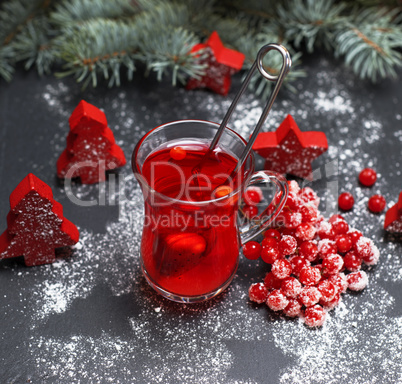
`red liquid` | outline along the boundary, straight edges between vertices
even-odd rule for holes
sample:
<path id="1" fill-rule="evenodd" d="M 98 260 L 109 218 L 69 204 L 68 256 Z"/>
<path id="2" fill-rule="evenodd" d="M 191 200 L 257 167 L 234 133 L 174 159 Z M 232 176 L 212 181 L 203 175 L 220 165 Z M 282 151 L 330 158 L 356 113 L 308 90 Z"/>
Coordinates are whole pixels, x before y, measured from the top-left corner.
<path id="1" fill-rule="evenodd" d="M 178 296 L 196 296 L 205 295 L 220 288 L 230 281 L 236 270 L 238 262 L 239 244 L 236 220 L 238 208 L 238 194 L 223 199 L 224 201 L 216 202 L 216 188 L 224 183 L 238 162 L 234 157 L 218 148 L 206 160 L 204 156 L 209 146 L 202 142 L 178 142 L 150 154 L 143 164 L 142 173 L 150 186 L 156 191 L 172 199 L 167 199 L 157 193 L 153 194 L 144 192 L 145 200 L 145 220 L 141 248 L 143 267 L 147 276 L 154 285 Z M 195 177 L 191 171 L 200 164 L 202 158 L 201 171 Z M 237 189 L 240 180 L 235 178 L 231 184 L 233 191 Z M 181 149 L 177 153 L 171 148 L 177 148 Z M 186 155 L 181 159 L 183 151 Z M 187 204 L 182 201 L 192 202 Z"/>

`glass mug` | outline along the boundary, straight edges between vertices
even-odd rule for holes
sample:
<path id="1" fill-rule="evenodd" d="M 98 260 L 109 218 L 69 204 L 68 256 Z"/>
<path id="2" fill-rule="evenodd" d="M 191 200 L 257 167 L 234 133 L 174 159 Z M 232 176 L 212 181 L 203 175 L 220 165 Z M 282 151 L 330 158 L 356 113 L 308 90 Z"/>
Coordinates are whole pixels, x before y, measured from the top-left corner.
<path id="1" fill-rule="evenodd" d="M 146 280 L 157 292 L 174 301 L 190 303 L 203 301 L 215 296 L 224 290 L 231 282 L 237 270 L 239 259 L 239 250 L 242 245 L 259 234 L 270 225 L 284 206 L 288 193 L 288 186 L 286 180 L 282 175 L 268 171 L 254 172 L 255 163 L 253 153 L 249 155 L 237 175 L 231 175 L 229 170 L 234 168 L 247 143 L 240 135 L 226 127 L 210 160 L 205 160 L 205 153 L 219 127 L 217 123 L 199 120 L 182 120 L 160 125 L 149 132 L 137 143 L 132 156 L 132 168 L 143 192 L 145 213 L 141 246 L 141 267 Z M 252 220 L 244 224 L 240 223 L 239 209 L 242 195 L 250 185 L 272 183 L 276 188 L 272 201 L 257 220 Z"/>

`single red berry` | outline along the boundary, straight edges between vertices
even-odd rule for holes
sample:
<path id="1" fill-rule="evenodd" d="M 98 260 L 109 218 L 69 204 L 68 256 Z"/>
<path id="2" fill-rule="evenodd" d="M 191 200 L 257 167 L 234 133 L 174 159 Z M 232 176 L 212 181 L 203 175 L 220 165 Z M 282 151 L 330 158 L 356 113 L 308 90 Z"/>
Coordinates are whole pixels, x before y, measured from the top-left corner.
<path id="1" fill-rule="evenodd" d="M 281 290 L 287 297 L 292 298 L 296 298 L 300 292 L 302 288 L 302 286 L 299 280 L 293 277 L 289 277 L 285 279 L 284 279 L 281 284 Z"/>
<path id="2" fill-rule="evenodd" d="M 371 253 L 367 256 L 363 257 L 363 260 L 366 265 L 376 265 L 378 262 L 380 255 L 378 248 L 374 245 L 373 244 L 371 251 Z"/>
<path id="3" fill-rule="evenodd" d="M 283 235 L 280 241 L 278 246 L 280 251 L 283 256 L 291 255 L 295 252 L 297 247 L 297 243 L 296 239 L 292 236 L 287 235 Z"/>
<path id="4" fill-rule="evenodd" d="M 300 315 L 301 313 L 301 307 L 302 307 L 300 303 L 297 299 L 289 299 L 289 302 L 285 309 L 283 311 L 284 314 L 289 317 L 296 317 Z"/>
<path id="5" fill-rule="evenodd" d="M 297 194 L 292 192 L 289 192 L 286 202 L 286 207 L 292 211 L 297 211 L 298 207 L 300 204 L 300 200 Z"/>
<path id="6" fill-rule="evenodd" d="M 290 236 L 295 237 L 295 229 L 292 229 L 283 227 L 283 228 L 280 229 L 281 234 L 282 236 L 286 235 Z"/>
<path id="7" fill-rule="evenodd" d="M 362 260 L 356 253 L 356 252 L 352 250 L 348 252 L 347 252 L 343 259 L 344 261 L 344 267 L 348 270 L 352 272 L 358 271 L 361 268 Z"/>
<path id="8" fill-rule="evenodd" d="M 270 264 L 272 264 L 277 260 L 281 258 L 281 254 L 278 248 L 279 247 L 270 247 L 264 246 L 261 251 L 261 257 L 264 262 Z"/>
<path id="9" fill-rule="evenodd" d="M 334 284 L 327 279 L 323 280 L 322 280 L 317 284 L 317 288 L 320 292 L 322 297 L 321 296 L 320 302 L 329 302 L 333 300 L 338 291 Z"/>
<path id="10" fill-rule="evenodd" d="M 374 244 L 372 240 L 366 237 L 363 236 L 359 238 L 354 247 L 354 249 L 359 257 L 363 259 L 369 257 L 373 254 L 374 250 L 373 250 L 375 245 Z"/>
<path id="11" fill-rule="evenodd" d="M 337 222 L 332 223 L 332 227 L 335 234 L 335 235 L 339 235 L 347 233 L 349 229 L 349 226 L 346 221 L 342 220 L 335 221 Z"/>
<path id="12" fill-rule="evenodd" d="M 302 241 L 306 241 L 314 239 L 314 238 L 316 234 L 316 229 L 313 224 L 309 223 L 301 223 L 296 229 L 295 236 Z"/>
<path id="13" fill-rule="evenodd" d="M 279 311 L 285 309 L 289 302 L 288 298 L 283 294 L 281 290 L 277 289 L 275 290 L 274 290 L 270 293 L 269 294 L 267 299 L 266 302 L 269 308 L 274 311 Z"/>
<path id="14" fill-rule="evenodd" d="M 302 216 L 302 222 L 307 223 L 315 223 L 317 220 L 318 215 L 318 211 L 316 207 L 310 203 L 306 203 L 308 204 L 304 204 L 300 209 L 300 212 Z"/>
<path id="15" fill-rule="evenodd" d="M 305 187 L 299 191 L 299 196 L 301 200 L 307 203 L 311 203 L 315 206 L 318 207 L 320 199 L 318 197 L 316 193 L 313 189 L 309 187 Z"/>
<path id="16" fill-rule="evenodd" d="M 306 325 L 310 327 L 318 327 L 323 325 L 325 321 L 326 314 L 324 310 L 320 305 L 316 304 L 315 306 L 309 307 L 305 310 L 304 319 Z"/>
<path id="17" fill-rule="evenodd" d="M 337 273 L 339 274 L 332 275 L 328 277 L 328 281 L 329 281 L 334 284 L 336 288 L 337 288 L 339 293 L 344 293 L 347 289 L 348 285 L 345 274 L 343 273 Z"/>
<path id="18" fill-rule="evenodd" d="M 367 286 L 368 282 L 368 278 L 367 274 L 363 271 L 359 271 L 357 272 L 353 272 L 347 275 L 346 279 L 347 279 L 348 284 L 348 288 L 354 291 L 358 291 L 362 290 Z"/>
<path id="19" fill-rule="evenodd" d="M 371 196 L 368 202 L 368 207 L 371 212 L 376 213 L 382 212 L 385 208 L 386 204 L 386 202 L 385 198 L 381 195 L 377 195 L 379 194 Z"/>
<path id="20" fill-rule="evenodd" d="M 272 247 L 278 248 L 279 241 L 272 237 L 266 237 L 262 240 L 261 245 L 263 247 L 273 248 Z"/>
<path id="21" fill-rule="evenodd" d="M 323 270 L 325 275 L 331 275 L 336 274 L 340 272 L 344 264 L 342 256 L 338 254 L 334 253 L 334 254 L 327 255 L 327 256 L 323 258 L 322 264 Z"/>
<path id="22" fill-rule="evenodd" d="M 319 226 L 317 231 L 318 235 L 321 239 L 328 239 L 332 240 L 335 239 L 335 233 L 333 229 L 332 224 L 326 221 L 322 221 Z"/>
<path id="23" fill-rule="evenodd" d="M 375 181 L 376 183 L 377 176 L 376 172 L 372 169 L 370 168 L 366 168 L 362 170 L 359 175 L 359 180 L 361 184 L 368 187 L 374 185 Z"/>
<path id="24" fill-rule="evenodd" d="M 300 225 L 302 221 L 302 217 L 301 213 L 297 212 L 296 212 L 287 211 L 283 213 L 284 220 L 284 224 L 286 228 L 294 229 L 295 228 L 299 225 Z"/>
<path id="25" fill-rule="evenodd" d="M 352 241 L 349 235 L 345 234 L 341 234 L 343 235 L 339 235 L 336 239 L 336 245 L 338 249 L 339 252 L 344 253 L 348 252 L 352 247 L 353 245 Z"/>
<path id="26" fill-rule="evenodd" d="M 332 224 L 333 223 L 338 221 L 341 220 L 345 221 L 344 217 L 342 215 L 338 214 L 336 214 L 332 215 L 329 219 L 328 222 Z"/>
<path id="27" fill-rule="evenodd" d="M 337 253 L 337 248 L 336 244 L 333 240 L 327 239 L 323 239 L 318 242 L 318 247 L 317 245 L 319 255 L 322 259 L 323 258 L 330 254 Z"/>
<path id="28" fill-rule="evenodd" d="M 172 148 L 169 153 L 171 158 L 178 161 L 183 160 L 186 156 L 186 150 L 179 146 L 176 146 Z"/>
<path id="29" fill-rule="evenodd" d="M 250 300 L 259 304 L 266 302 L 268 295 L 268 290 L 264 284 L 262 283 L 255 283 L 250 286 L 250 287 L 248 291 Z"/>
<path id="30" fill-rule="evenodd" d="M 310 286 L 316 285 L 320 280 L 321 278 L 321 273 L 319 268 L 313 267 L 307 267 L 309 266 L 302 268 L 299 275 L 299 280 L 302 284 Z"/>
<path id="31" fill-rule="evenodd" d="M 343 192 L 345 193 L 340 194 L 338 198 L 338 205 L 341 210 L 347 211 L 352 209 L 354 204 L 354 199 L 352 194 L 348 192 Z"/>
<path id="32" fill-rule="evenodd" d="M 274 276 L 279 279 L 284 279 L 290 276 L 292 272 L 292 267 L 289 261 L 285 259 L 277 259 L 272 265 L 271 271 Z"/>
<path id="33" fill-rule="evenodd" d="M 294 193 L 298 193 L 300 191 L 300 187 L 297 181 L 293 180 L 289 180 L 287 181 L 289 188 L 289 192 Z"/>
<path id="34" fill-rule="evenodd" d="M 329 301 L 326 301 L 323 297 L 321 298 L 319 303 L 329 310 L 334 308 L 339 305 L 339 304 L 341 300 L 341 295 L 338 291 L 338 293 L 336 293 L 333 299 Z"/>
<path id="35" fill-rule="evenodd" d="M 264 280 L 264 284 L 267 288 L 268 290 L 279 289 L 280 289 L 282 282 L 283 281 L 278 279 L 271 273 L 273 272 L 268 272 L 265 277 Z"/>
<path id="36" fill-rule="evenodd" d="M 278 230 L 270 228 L 271 229 L 267 229 L 264 233 L 264 237 L 269 238 L 271 237 L 277 240 L 280 240 L 281 236 L 281 234 Z"/>
<path id="37" fill-rule="evenodd" d="M 362 233 L 360 231 L 356 230 L 351 230 L 347 233 L 351 239 L 353 246 L 354 246 L 359 239 L 361 236 L 362 238 Z"/>
<path id="38" fill-rule="evenodd" d="M 292 267 L 292 272 L 295 276 L 299 276 L 301 270 L 305 267 L 311 266 L 310 265 L 310 261 L 300 256 L 293 256 L 289 258 L 289 262 L 291 263 Z"/>
<path id="39" fill-rule="evenodd" d="M 251 260 L 255 260 L 259 258 L 261 254 L 261 246 L 258 242 L 254 241 L 250 241 L 245 244 L 244 244 L 242 248 L 243 250 L 243 254 L 246 258 Z"/>
<path id="40" fill-rule="evenodd" d="M 317 258 L 318 252 L 318 248 L 315 242 L 311 241 L 304 241 L 299 247 L 299 255 L 304 258 L 311 262 L 315 261 Z"/>
<path id="41" fill-rule="evenodd" d="M 244 205 L 242 209 L 244 215 L 249 219 L 251 219 L 258 215 L 258 209 L 256 206 L 250 205 Z"/>
<path id="42" fill-rule="evenodd" d="M 249 205 L 256 205 L 262 200 L 263 196 L 261 189 L 258 187 L 249 187 L 245 192 L 243 198 L 246 204 Z"/>
<path id="43" fill-rule="evenodd" d="M 300 302 L 306 307 L 310 307 L 318 303 L 322 295 L 321 294 L 317 287 L 311 286 L 306 286 L 308 287 L 303 287 L 298 297 Z"/>

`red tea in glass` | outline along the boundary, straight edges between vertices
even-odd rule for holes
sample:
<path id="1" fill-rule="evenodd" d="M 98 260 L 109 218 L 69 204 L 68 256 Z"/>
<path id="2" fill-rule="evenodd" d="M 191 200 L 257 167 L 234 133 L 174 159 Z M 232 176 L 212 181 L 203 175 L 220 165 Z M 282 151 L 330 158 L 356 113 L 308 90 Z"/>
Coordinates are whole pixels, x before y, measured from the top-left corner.
<path id="1" fill-rule="evenodd" d="M 164 296 L 176 301 L 185 302 L 195 302 L 204 300 L 214 296 L 226 288 L 234 277 L 238 264 L 240 244 L 259 234 L 273 219 L 281 209 L 287 194 L 287 183 L 281 176 L 266 172 L 254 173 L 254 159 L 251 153 L 239 172 L 235 176 L 231 174 L 246 143 L 237 133 L 227 128 L 215 150 L 206 156 L 211 141 L 218 128 L 217 124 L 203 121 L 191 120 L 184 120 L 163 125 L 149 132 L 137 145 L 133 155 L 133 170 L 141 186 L 144 196 L 145 213 L 141 247 L 141 263 L 143 272 L 150 285 Z M 259 224 L 246 231 L 238 226 L 238 209 L 242 193 L 247 186 L 257 182 L 277 184 L 276 198 L 279 203 L 277 208 Z"/>

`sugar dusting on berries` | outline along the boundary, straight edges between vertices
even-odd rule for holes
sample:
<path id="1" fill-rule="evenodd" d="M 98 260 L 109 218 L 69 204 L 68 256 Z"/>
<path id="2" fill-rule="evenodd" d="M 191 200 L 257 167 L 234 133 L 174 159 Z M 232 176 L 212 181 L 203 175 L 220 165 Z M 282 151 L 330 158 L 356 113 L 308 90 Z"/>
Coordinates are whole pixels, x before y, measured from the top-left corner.
<path id="1" fill-rule="evenodd" d="M 33 287 L 21 289 L 21 303 L 25 305 L 26 323 L 31 328 L 27 354 L 23 356 L 37 366 L 38 374 L 62 383 L 95 382 L 137 382 L 260 383 L 261 377 L 245 377 L 242 373 L 245 351 L 250 351 L 259 358 L 274 355 L 283 357 L 283 365 L 272 373 L 272 382 L 305 384 L 326 383 L 396 383 L 402 381 L 400 363 L 402 331 L 400 304 L 383 285 L 384 280 L 394 285 L 402 283 L 401 246 L 390 238 L 384 237 L 380 229 L 384 215 L 372 215 L 367 212 L 368 198 L 374 193 L 383 193 L 389 206 L 396 203 L 397 197 L 389 194 L 388 189 L 400 175 L 400 159 L 392 155 L 387 159 L 388 169 L 387 175 L 378 174 L 378 179 L 372 190 L 357 185 L 357 173 L 365 167 L 375 168 L 381 160 L 375 156 L 376 152 L 356 154 L 363 142 L 377 147 L 385 136 L 382 127 L 386 122 L 378 120 L 372 103 L 363 104 L 352 92 L 354 79 L 341 68 L 335 68 L 324 59 L 320 61 L 321 70 L 311 75 L 312 88 L 307 85 L 298 94 L 285 99 L 278 98 L 264 130 L 276 129 L 287 113 L 291 113 L 302 130 L 324 130 L 329 138 L 330 148 L 317 163 L 326 162 L 328 166 L 321 169 L 317 178 L 329 171 L 328 192 L 318 193 L 331 208 L 326 211 L 333 213 L 340 187 L 354 193 L 355 205 L 350 212 L 342 213 L 349 224 L 374 240 L 382 254 L 376 266 L 364 266 L 370 284 L 360 292 L 342 294 L 332 300 L 341 302 L 328 312 L 323 327 L 311 329 L 300 320 L 290 320 L 291 315 L 299 317 L 301 307 L 297 300 L 289 299 L 286 318 L 262 309 L 261 305 L 250 303 L 246 287 L 264 278 L 263 268 L 257 269 L 255 262 L 241 259 L 239 271 L 233 283 L 221 298 L 201 306 L 172 304 L 154 294 L 141 277 L 138 259 L 138 247 L 141 235 L 142 205 L 141 193 L 132 179 L 127 180 L 131 201 L 123 202 L 119 221 L 108 223 L 106 233 L 98 233 L 81 227 L 81 239 L 70 260 L 61 260 L 55 264 L 32 269 L 14 268 L 14 283 L 18 288 L 20 279 L 33 279 Z M 132 102 L 124 90 L 109 90 L 104 97 L 98 91 L 91 101 L 102 100 L 98 107 L 106 107 L 108 119 L 116 133 L 116 139 L 128 157 L 132 152 L 133 132 L 139 135 L 165 121 L 180 118 L 202 118 L 219 122 L 230 104 L 230 99 L 208 93 L 168 89 L 163 102 L 171 103 L 170 116 L 164 116 L 154 105 L 161 101 L 160 89 L 140 96 L 150 101 L 148 105 Z M 127 325 L 128 331 L 119 333 L 112 323 L 88 335 L 77 329 L 76 333 L 53 338 L 42 330 L 55 315 L 61 328 L 69 318 L 69 310 L 81 299 L 91 298 L 97 286 L 103 286 L 110 291 L 109 301 L 127 298 L 136 310 L 125 320 L 117 312 L 114 319 Z M 51 80 L 54 85 L 45 88 L 42 98 L 54 115 L 62 115 L 64 123 L 59 125 L 52 142 L 53 159 L 49 161 L 48 170 L 52 170 L 65 141 L 69 113 L 76 105 L 71 102 L 75 87 L 67 87 L 62 80 Z M 257 122 L 265 101 L 256 99 L 254 95 L 245 95 L 229 124 L 246 137 Z M 97 187 L 75 186 L 76 195 L 84 199 L 97 195 Z M 340 274 L 329 277 L 330 281 L 346 288 L 347 280 Z M 368 135 L 360 136 L 355 129 L 356 124 L 363 124 Z M 312 313 L 312 325 L 319 326 L 320 314 Z M 14 305 L 6 306 L 5 315 L 13 316 Z M 391 139 L 400 143 L 402 136 L 397 130 Z M 309 121 L 316 121 L 315 126 L 306 126 L 307 116 Z M 401 119 L 399 113 L 394 119 L 397 127 Z M 34 169 L 43 169 L 43 164 L 33 164 Z M 156 333 L 164 338 L 164 344 L 159 343 Z M 128 165 L 122 172 L 131 175 Z M 55 191 L 56 199 L 63 193 Z M 313 87 L 320 89 L 313 94 Z"/>

